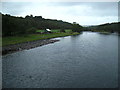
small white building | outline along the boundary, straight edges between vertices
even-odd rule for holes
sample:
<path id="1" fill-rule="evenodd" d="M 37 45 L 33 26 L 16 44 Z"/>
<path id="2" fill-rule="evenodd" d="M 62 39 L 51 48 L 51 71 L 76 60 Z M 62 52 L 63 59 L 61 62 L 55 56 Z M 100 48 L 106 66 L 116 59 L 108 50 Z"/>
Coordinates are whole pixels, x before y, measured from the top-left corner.
<path id="1" fill-rule="evenodd" d="M 51 32 L 51 30 L 50 29 L 46 29 L 46 31 Z"/>
<path id="2" fill-rule="evenodd" d="M 43 33 L 52 33 L 50 29 L 45 29 L 45 32 Z"/>

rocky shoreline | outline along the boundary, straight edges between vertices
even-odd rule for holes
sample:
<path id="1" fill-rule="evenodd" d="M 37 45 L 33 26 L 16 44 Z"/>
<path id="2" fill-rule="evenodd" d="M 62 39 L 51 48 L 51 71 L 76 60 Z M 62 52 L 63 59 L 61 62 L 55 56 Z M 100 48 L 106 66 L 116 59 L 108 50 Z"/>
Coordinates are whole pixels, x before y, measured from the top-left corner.
<path id="1" fill-rule="evenodd" d="M 29 49 L 41 46 L 52 43 L 59 41 L 60 40 L 55 40 L 47 39 L 45 40 L 39 40 L 27 42 L 16 44 L 6 46 L 2 47 L 2 55 L 4 55 L 18 51 Z"/>

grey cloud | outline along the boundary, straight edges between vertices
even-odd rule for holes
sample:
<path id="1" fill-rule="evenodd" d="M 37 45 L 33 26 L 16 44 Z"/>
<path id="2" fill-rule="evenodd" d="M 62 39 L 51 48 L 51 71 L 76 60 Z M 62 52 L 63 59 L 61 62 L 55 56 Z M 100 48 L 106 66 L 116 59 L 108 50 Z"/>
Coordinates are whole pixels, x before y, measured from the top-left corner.
<path id="1" fill-rule="evenodd" d="M 29 12 L 30 13 L 34 15 L 36 13 L 31 13 L 34 12 L 29 10 L 34 10 L 31 8 L 39 8 L 37 9 L 40 13 L 42 11 L 41 8 L 43 7 L 47 7 L 52 6 L 51 12 L 53 9 L 54 13 L 49 13 L 48 14 L 47 13 L 47 9 L 45 13 L 46 14 L 46 18 L 47 16 L 48 15 L 49 18 L 50 14 L 52 16 L 56 16 L 53 14 L 56 13 L 57 6 L 59 10 L 58 11 L 60 14 L 61 15 L 67 16 L 72 15 L 74 17 L 84 16 L 88 17 L 86 16 L 90 16 L 93 18 L 89 20 L 91 21 L 89 22 L 92 22 L 92 20 L 98 22 L 102 22 L 105 20 L 101 21 L 96 21 L 95 17 L 96 18 L 103 17 L 103 18 L 110 17 L 114 17 L 118 16 L 118 3 L 116 2 L 50 2 L 40 3 L 22 2 L 6 2 L 2 3 L 2 5 L 3 8 L 2 13 L 13 15 L 17 15 L 18 16 L 22 15 L 22 13 L 26 14 L 26 16 Z M 85 7 L 85 11 L 80 11 L 82 10 L 78 8 L 80 8 L 83 7 Z M 111 22 L 117 18 L 112 18 L 112 21 Z M 74 8 L 75 7 L 78 6 L 82 6 L 80 7 Z M 65 8 L 65 12 L 64 9 L 61 9 L 62 8 L 60 7 Z M 55 19 L 59 19 L 59 15 L 58 18 Z M 107 22 L 107 18 L 105 21 Z M 110 20 L 109 18 L 108 22 Z M 55 7 L 55 12 L 54 10 Z M 44 16 L 44 11 L 43 14 Z M 26 8 L 28 9 L 25 9 Z M 64 18 L 63 19 L 64 21 Z M 72 21 L 72 18 L 71 19 Z M 79 23 L 79 20 L 78 21 Z"/>
<path id="2" fill-rule="evenodd" d="M 72 7 L 70 6 L 75 6 L 79 5 L 83 6 L 84 5 L 93 7 L 99 9 L 114 9 L 118 7 L 118 3 L 116 2 L 52 2 L 50 3 L 49 4 L 49 5 L 60 6 L 67 6 L 65 7 L 69 6 Z"/>
<path id="3" fill-rule="evenodd" d="M 5 13 L 13 15 L 18 15 L 22 13 L 20 12 L 23 12 L 25 7 L 29 5 L 31 5 L 31 3 L 25 2 L 3 2 L 2 5 L 2 12 Z"/>
<path id="4" fill-rule="evenodd" d="M 79 11 L 75 11 L 74 8 L 72 10 L 68 10 L 67 14 L 68 13 L 74 15 L 78 15 L 82 16 L 86 15 L 84 16 L 118 16 L 118 3 L 116 2 L 52 2 L 47 5 L 51 6 L 62 7 L 68 8 L 69 7 L 80 6 L 91 7 L 92 8 L 90 12 L 89 9 L 87 11 L 86 9 L 84 13 L 79 13 Z"/>
<path id="5" fill-rule="evenodd" d="M 75 5 L 80 6 L 91 7 L 91 8 L 90 12 L 89 9 L 87 9 L 83 12 L 85 13 L 79 13 L 79 10 L 78 12 L 74 12 L 76 11 L 74 10 L 68 12 L 72 14 L 77 14 L 81 16 L 85 16 L 83 15 L 88 16 L 118 16 L 118 3 L 116 2 L 95 2 L 87 3 L 89 2 L 83 3 L 79 2 L 81 3 L 75 3 L 77 2 L 73 3 L 71 1 L 70 5 L 69 3 L 63 3 L 63 5 L 67 5 L 66 4 L 69 6 L 77 6 Z M 62 4 L 61 2 L 60 6 Z"/>
<path id="6" fill-rule="evenodd" d="M 44 5 L 43 4 L 47 6 L 45 7 L 49 6 L 60 7 L 69 8 L 67 7 L 79 6 L 83 6 L 90 7 L 93 9 L 90 11 L 86 10 L 85 13 L 79 13 L 79 11 L 75 12 L 74 10 L 68 10 L 68 12 L 66 12 L 74 15 L 78 15 L 76 14 L 81 15 L 98 16 L 96 15 L 101 16 L 108 16 L 106 15 L 113 16 L 117 16 L 118 7 L 118 3 L 116 2 L 47 2 L 42 4 L 40 2 L 40 5 Z M 27 7 L 28 7 L 33 4 L 30 2 L 4 2 L 3 4 L 2 2 L 3 10 L 1 10 L 5 13 L 8 13 L 14 15 L 18 15 L 22 12 L 24 12 L 24 8 Z M 39 3 L 35 4 L 38 5 L 39 5 Z M 87 13 L 88 12 L 90 13 Z"/>

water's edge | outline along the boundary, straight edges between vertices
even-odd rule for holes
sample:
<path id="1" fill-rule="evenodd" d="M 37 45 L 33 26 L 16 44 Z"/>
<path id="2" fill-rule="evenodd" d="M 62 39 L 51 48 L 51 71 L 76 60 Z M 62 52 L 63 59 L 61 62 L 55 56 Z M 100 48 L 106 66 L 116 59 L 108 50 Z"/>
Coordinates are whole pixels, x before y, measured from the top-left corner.
<path id="1" fill-rule="evenodd" d="M 117 88 L 118 86 L 118 36 L 114 35 L 105 35 L 97 33 L 87 32 L 83 32 L 83 34 L 75 36 L 71 36 L 58 38 L 54 38 L 60 40 L 61 41 L 51 44 L 45 45 L 41 47 L 37 47 L 32 49 L 22 51 L 6 55 L 2 57 L 2 61 L 3 67 L 2 65 L 3 84 L 3 88 Z"/>
<path id="2" fill-rule="evenodd" d="M 2 47 L 2 55 L 4 55 L 12 53 L 19 51 L 25 50 L 28 49 L 26 50 L 30 49 L 41 46 L 46 45 L 52 43 L 54 43 L 60 40 L 55 40 L 47 39 L 45 40 L 39 40 L 26 42 L 12 45 Z"/>

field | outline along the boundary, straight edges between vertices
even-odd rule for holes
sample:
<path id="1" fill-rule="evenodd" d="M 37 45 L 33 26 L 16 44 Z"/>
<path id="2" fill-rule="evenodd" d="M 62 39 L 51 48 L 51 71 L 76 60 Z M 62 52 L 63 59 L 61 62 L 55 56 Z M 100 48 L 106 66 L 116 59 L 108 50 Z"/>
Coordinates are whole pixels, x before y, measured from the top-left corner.
<path id="1" fill-rule="evenodd" d="M 52 32 L 57 32 L 57 33 L 43 34 L 31 34 L 22 36 L 18 36 L 4 37 L 2 39 L 2 46 L 4 46 L 14 44 L 25 42 L 37 40 L 48 39 L 57 37 L 61 37 L 65 36 L 76 35 L 80 33 L 74 32 L 69 31 L 71 30 L 66 30 L 66 32 L 65 33 L 61 32 L 58 32 L 58 30 L 52 30 Z"/>
<path id="2" fill-rule="evenodd" d="M 55 33 L 59 33 L 60 31 L 60 29 L 52 29 L 51 32 Z M 69 29 L 66 29 L 65 32 L 68 33 L 73 31 Z M 36 30 L 36 32 L 44 33 L 43 32 L 45 31 L 43 30 Z"/>

